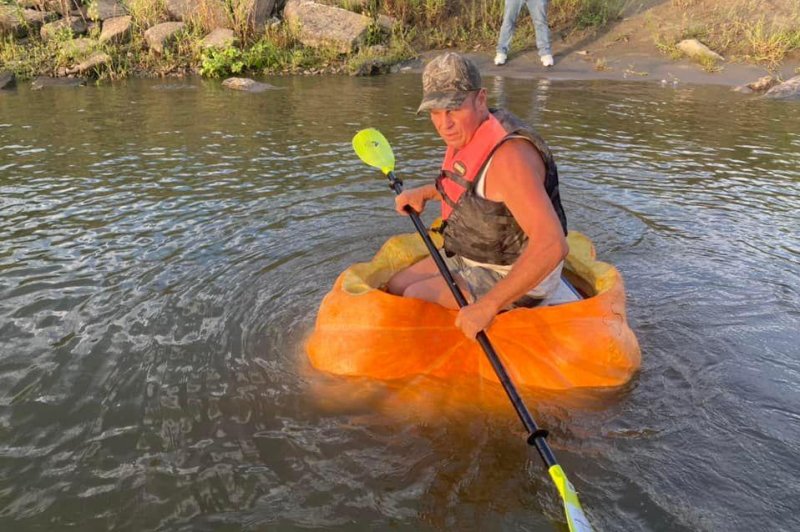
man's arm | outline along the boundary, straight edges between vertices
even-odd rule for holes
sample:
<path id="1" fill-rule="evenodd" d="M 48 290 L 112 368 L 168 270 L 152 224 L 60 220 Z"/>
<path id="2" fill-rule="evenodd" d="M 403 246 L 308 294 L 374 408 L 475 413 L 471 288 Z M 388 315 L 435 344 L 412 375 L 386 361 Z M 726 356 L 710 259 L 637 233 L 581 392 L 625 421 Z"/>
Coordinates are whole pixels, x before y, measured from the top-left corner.
<path id="1" fill-rule="evenodd" d="M 395 208 L 398 213 L 403 214 L 409 214 L 404 211 L 405 206 L 409 206 L 414 209 L 417 213 L 421 213 L 424 209 L 425 203 L 430 200 L 441 200 L 441 196 L 434 185 L 430 184 L 404 191 L 395 197 Z"/>
<path id="2" fill-rule="evenodd" d="M 477 333 L 488 326 L 500 310 L 517 300 L 541 282 L 567 255 L 568 247 L 561 225 L 544 187 L 545 166 L 540 155 L 530 143 L 523 139 L 515 139 L 506 142 L 496 151 L 485 180 L 485 196 L 490 200 L 504 202 L 521 228 L 529 238 L 527 245 L 507 276 L 499 281 L 484 297 L 460 311 L 456 323 L 467 336 L 474 338 Z"/>

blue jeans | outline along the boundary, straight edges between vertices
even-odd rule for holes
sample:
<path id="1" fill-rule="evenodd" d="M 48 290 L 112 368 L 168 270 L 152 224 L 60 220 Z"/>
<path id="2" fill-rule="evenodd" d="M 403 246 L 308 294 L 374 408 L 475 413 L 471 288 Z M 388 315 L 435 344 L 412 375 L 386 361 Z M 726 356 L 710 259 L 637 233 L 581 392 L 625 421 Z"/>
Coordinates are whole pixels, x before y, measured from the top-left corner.
<path id="1" fill-rule="evenodd" d="M 496 50 L 499 53 L 507 54 L 512 38 L 516 22 L 524 3 L 526 5 L 533 21 L 535 31 L 537 48 L 540 56 L 551 55 L 550 39 L 549 30 L 547 23 L 547 8 L 550 0 L 505 0 L 504 16 Z"/>

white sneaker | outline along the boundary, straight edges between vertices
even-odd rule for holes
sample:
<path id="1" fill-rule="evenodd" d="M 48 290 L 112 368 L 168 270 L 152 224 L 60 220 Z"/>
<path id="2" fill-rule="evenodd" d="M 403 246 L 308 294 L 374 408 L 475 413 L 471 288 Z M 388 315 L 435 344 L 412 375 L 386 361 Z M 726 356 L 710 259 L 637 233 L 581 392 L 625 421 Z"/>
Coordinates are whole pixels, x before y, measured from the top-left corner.
<path id="1" fill-rule="evenodd" d="M 507 54 L 499 52 L 495 55 L 494 62 L 496 66 L 504 65 L 506 62 L 507 58 Z"/>
<path id="2" fill-rule="evenodd" d="M 542 65 L 546 67 L 550 67 L 554 65 L 554 59 L 552 55 L 548 54 L 540 57 Z"/>

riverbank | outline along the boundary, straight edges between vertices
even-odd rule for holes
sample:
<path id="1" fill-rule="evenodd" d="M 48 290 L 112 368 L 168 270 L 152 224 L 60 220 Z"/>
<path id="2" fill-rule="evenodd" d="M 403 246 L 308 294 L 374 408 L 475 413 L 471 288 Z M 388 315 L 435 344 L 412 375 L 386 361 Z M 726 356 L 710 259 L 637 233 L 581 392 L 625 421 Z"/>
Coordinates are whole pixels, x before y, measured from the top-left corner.
<path id="1" fill-rule="evenodd" d="M 545 78 L 555 80 L 589 80 L 596 79 L 653 81 L 670 85 L 682 83 L 722 85 L 734 87 L 742 86 L 766 76 L 784 80 L 800 74 L 800 6 L 789 1 L 764 2 L 740 0 L 721 1 L 707 0 L 646 0 L 638 3 L 629 2 L 619 18 L 602 27 L 570 32 L 553 31 L 554 67 L 545 68 L 541 65 L 535 47 L 518 42 L 505 66 L 495 66 L 492 61 L 494 50 L 477 52 L 472 57 L 486 76 L 499 75 L 518 78 Z M 716 60 L 690 56 L 677 48 L 677 44 L 686 39 L 696 39 L 708 45 L 711 52 L 721 54 Z M 423 61 L 433 53 L 422 54 L 423 60 L 411 67 L 419 70 Z M 763 12 L 769 7 L 771 20 Z"/>
<path id="2" fill-rule="evenodd" d="M 502 15 L 502 0 L 451 5 L 441 2 L 420 7 L 400 0 L 339 4 L 347 8 L 290 0 L 284 5 L 262 0 L 236 3 L 249 8 L 214 13 L 212 0 L 188 0 L 182 4 L 131 0 L 121 5 L 113 0 L 90 0 L 86 5 L 73 5 L 75 15 L 54 20 L 58 12 L 68 12 L 66 0 L 59 7 L 43 0 L 26 0 L 15 10 L 0 3 L 0 25 L 7 32 L 0 45 L 0 70 L 10 71 L 20 80 L 43 76 L 114 80 L 128 77 L 201 75 L 211 77 L 336 73 L 367 75 L 396 70 L 418 70 L 426 56 L 447 47 L 471 53 L 487 75 L 565 79 L 640 79 L 671 83 L 702 83 L 738 85 L 754 81 L 767 73 L 783 80 L 800 73 L 800 7 L 792 0 L 645 0 L 639 1 L 553 0 L 550 7 L 550 23 L 556 64 L 548 70 L 541 66 L 536 53 L 533 32 L 527 12 L 520 19 L 507 64 L 497 68 L 491 61 Z M 681 42 L 693 42 L 706 50 L 699 54 L 682 50 Z M 345 31 L 332 32 L 324 22 L 334 20 L 350 26 Z M 14 27 L 13 21 L 24 19 L 25 23 Z"/>
<path id="3" fill-rule="evenodd" d="M 467 54 L 478 66 L 484 77 L 499 76 L 523 79 L 647 81 L 666 85 L 689 84 L 719 85 L 733 87 L 741 87 L 765 77 L 786 80 L 800 74 L 800 59 L 790 58 L 772 68 L 760 64 L 738 63 L 728 63 L 718 70 L 710 72 L 691 59 L 687 58 L 672 59 L 656 52 L 624 46 L 609 48 L 600 40 L 587 42 L 580 48 L 554 45 L 555 64 L 551 67 L 542 67 L 535 49 L 514 54 L 505 65 L 497 66 L 493 63 L 494 52 L 480 52 Z M 437 54 L 439 50 L 422 53 L 416 60 L 406 62 L 402 67 L 402 71 L 420 73 L 426 61 Z"/>

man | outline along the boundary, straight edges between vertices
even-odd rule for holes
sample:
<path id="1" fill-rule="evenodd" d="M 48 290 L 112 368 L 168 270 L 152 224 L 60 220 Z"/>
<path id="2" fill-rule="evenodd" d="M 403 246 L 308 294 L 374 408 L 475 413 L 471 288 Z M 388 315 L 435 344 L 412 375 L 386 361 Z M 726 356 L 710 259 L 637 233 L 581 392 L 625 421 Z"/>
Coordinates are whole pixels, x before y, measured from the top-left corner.
<path id="1" fill-rule="evenodd" d="M 517 20 L 523 5 L 526 5 L 533 21 L 537 47 L 542 65 L 549 68 L 555 63 L 552 55 L 549 30 L 547 19 L 547 11 L 549 0 L 505 0 L 503 21 L 499 35 L 494 63 L 499 66 L 506 63 L 507 56 Z"/>
<path id="2" fill-rule="evenodd" d="M 433 59 L 423 71 L 423 100 L 417 112 L 429 111 L 434 127 L 447 146 L 444 162 L 436 183 L 405 191 L 396 197 L 396 209 L 402 214 L 406 205 L 421 213 L 428 200 L 441 200 L 444 244 L 448 264 L 470 303 L 459 311 L 455 324 L 471 339 L 488 326 L 500 311 L 516 306 L 556 303 L 575 300 L 574 294 L 564 285 L 560 275 L 568 248 L 565 237 L 566 219 L 560 201 L 556 166 L 545 142 L 509 112 L 489 110 L 480 75 L 473 62 L 458 54 L 448 52 Z M 431 301 L 455 310 L 458 306 L 430 256 L 393 276 L 387 285 L 390 293 Z"/>

